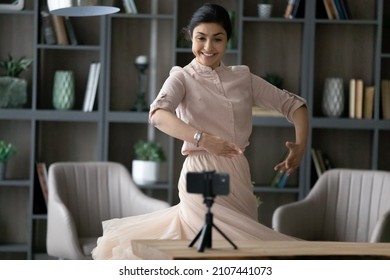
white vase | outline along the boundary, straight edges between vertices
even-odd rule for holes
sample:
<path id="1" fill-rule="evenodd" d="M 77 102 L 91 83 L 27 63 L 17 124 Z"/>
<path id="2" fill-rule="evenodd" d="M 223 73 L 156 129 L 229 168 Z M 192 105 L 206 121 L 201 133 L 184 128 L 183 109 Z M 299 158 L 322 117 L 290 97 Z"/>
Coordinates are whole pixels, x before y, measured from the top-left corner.
<path id="1" fill-rule="evenodd" d="M 339 117 L 343 113 L 344 107 L 344 99 L 343 78 L 326 78 L 325 82 L 324 87 L 322 102 L 322 110 L 324 115 L 328 117 Z"/>
<path id="2" fill-rule="evenodd" d="M 137 160 L 133 160 L 132 163 L 132 177 L 134 181 L 137 185 L 149 185 L 158 182 L 160 170 L 160 163 L 158 162 L 151 161 Z"/>
<path id="3" fill-rule="evenodd" d="M 259 17 L 264 19 L 269 18 L 271 17 L 272 11 L 272 4 L 258 4 L 258 13 Z"/>

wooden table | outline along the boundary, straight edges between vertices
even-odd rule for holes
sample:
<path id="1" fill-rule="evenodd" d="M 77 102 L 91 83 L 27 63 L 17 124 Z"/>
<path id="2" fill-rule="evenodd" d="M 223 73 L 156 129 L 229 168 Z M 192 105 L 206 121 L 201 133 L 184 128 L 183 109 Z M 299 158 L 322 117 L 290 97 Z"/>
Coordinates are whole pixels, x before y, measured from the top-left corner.
<path id="1" fill-rule="evenodd" d="M 132 243 L 134 254 L 143 259 L 151 259 L 155 260 L 159 259 L 174 260 L 179 259 L 183 260 L 194 259 L 201 259 L 205 260 L 210 259 L 390 259 L 390 243 L 363 243 L 341 242 L 282 241 L 234 241 L 238 248 L 236 251 L 227 241 L 223 240 L 213 241 L 212 248 L 206 248 L 204 252 L 198 252 L 197 244 L 189 248 L 190 240 L 133 240 Z"/>

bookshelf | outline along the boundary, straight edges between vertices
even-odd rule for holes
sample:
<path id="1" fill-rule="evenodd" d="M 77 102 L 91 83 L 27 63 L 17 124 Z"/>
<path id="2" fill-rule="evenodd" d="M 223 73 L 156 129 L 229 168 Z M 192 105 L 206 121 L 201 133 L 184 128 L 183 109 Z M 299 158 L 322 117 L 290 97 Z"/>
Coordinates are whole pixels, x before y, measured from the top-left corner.
<path id="1" fill-rule="evenodd" d="M 321 150 L 329 156 L 333 166 L 351 168 L 374 169 L 389 169 L 388 165 L 379 167 L 380 155 L 378 150 L 380 139 L 381 129 L 379 125 L 381 121 L 379 106 L 380 93 L 379 72 L 380 60 L 382 11 L 383 1 L 349 1 L 351 20 L 330 20 L 324 17 L 319 7 L 317 7 L 315 16 L 310 19 L 313 23 L 313 51 L 310 57 L 309 86 L 310 106 L 312 110 L 312 118 L 311 141 L 310 146 Z M 374 115 L 372 120 L 356 119 L 350 119 L 348 109 L 349 99 L 348 94 L 350 78 L 362 79 L 365 85 L 371 85 L 375 87 Z M 324 78 L 334 76 L 343 78 L 346 100 L 343 114 L 338 118 L 325 118 L 321 110 L 321 100 Z M 313 171 L 306 177 L 306 187 L 308 191 L 317 177 Z M 312 163 L 307 159 L 307 170 L 313 170 Z M 320 6 L 321 0 L 315 3 Z"/>
<path id="2" fill-rule="evenodd" d="M 6 180 L 0 182 L 0 227 L 8 230 L 0 232 L 0 259 L 28 259 L 47 258 L 45 248 L 46 215 L 44 210 L 37 209 L 37 195 L 40 191 L 34 174 L 36 161 L 45 162 L 47 166 L 56 161 L 110 160 L 119 162 L 131 169 L 131 161 L 134 157 L 133 144 L 140 139 L 152 138 L 161 143 L 167 155 L 166 174 L 158 185 L 146 186 L 145 191 L 174 203 L 178 200 L 175 187 L 184 158 L 180 154 L 181 143 L 148 126 L 148 113 L 131 111 L 136 98 L 137 86 L 137 72 L 133 62 L 138 55 L 147 55 L 151 63 L 147 71 L 149 99 L 154 99 L 173 65 L 185 65 L 193 58 L 191 50 L 178 42 L 179 35 L 194 10 L 206 1 L 164 0 L 135 0 L 137 13 L 126 13 L 118 0 L 121 12 L 109 16 L 71 19 L 78 41 L 76 45 L 49 45 L 44 42 L 40 20 L 40 10 L 45 0 L 26 1 L 26 7 L 20 11 L 0 11 L 0 57 L 6 57 L 10 51 L 15 56 L 33 57 L 33 66 L 24 75 L 28 82 L 28 103 L 22 108 L 0 108 L 0 137 L 18 146 L 18 152 L 9 163 Z M 273 167 L 284 155 L 284 141 L 294 138 L 293 128 L 288 122 L 278 116 L 254 116 L 251 145 L 246 152 L 251 168 L 255 192 L 263 202 L 259 208 L 260 221 L 270 226 L 273 211 L 277 206 L 305 197 L 317 178 L 310 151 L 313 147 L 327 154 L 335 167 L 390 170 L 390 155 L 387 150 L 390 139 L 390 121 L 382 118 L 380 86 L 382 79 L 390 79 L 390 2 L 382 0 L 348 0 L 351 20 L 329 20 L 324 13 L 322 0 L 300 2 L 304 4 L 302 17 L 287 20 L 283 17 L 286 5 L 285 0 L 274 0 L 272 17 L 264 20 L 257 17 L 257 0 L 219 0 L 210 2 L 221 4 L 235 13 L 233 44 L 227 51 L 225 64 L 247 64 L 255 74 L 262 76 L 269 72 L 277 73 L 284 78 L 283 87 L 306 98 L 309 106 L 310 126 L 308 149 L 300 168 L 288 181 L 284 188 L 274 188 L 270 186 L 274 174 Z M 346 109 L 340 118 L 329 118 L 322 115 L 321 104 L 324 81 L 329 76 L 342 77 L 347 91 L 349 78 L 362 78 L 365 84 L 375 87 L 373 119 L 368 120 L 349 119 Z M 74 71 L 76 95 L 74 109 L 66 111 L 54 110 L 51 102 L 54 72 L 61 69 Z M 100 79 L 94 106 L 92 112 L 82 112 L 90 64 L 94 61 L 101 61 Z"/>

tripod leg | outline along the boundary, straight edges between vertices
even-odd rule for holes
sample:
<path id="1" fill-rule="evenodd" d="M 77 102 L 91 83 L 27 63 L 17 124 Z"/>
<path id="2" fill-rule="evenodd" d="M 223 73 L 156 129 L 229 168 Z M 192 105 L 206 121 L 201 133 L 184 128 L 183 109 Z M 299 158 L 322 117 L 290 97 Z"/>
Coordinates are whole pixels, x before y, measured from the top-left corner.
<path id="1" fill-rule="evenodd" d="M 198 248 L 198 252 L 204 252 L 205 247 L 211 248 L 211 241 L 212 239 L 211 235 L 212 225 L 208 224 L 207 224 L 203 227 L 201 237 L 201 241 L 199 244 Z"/>
<path id="2" fill-rule="evenodd" d="M 234 248 L 235 249 L 239 248 L 224 234 L 217 226 L 213 224 L 213 227 L 227 240 Z"/>
<path id="3" fill-rule="evenodd" d="M 205 223 L 201 230 L 198 233 L 189 245 L 189 247 L 192 247 L 199 238 L 201 238 L 198 248 L 198 252 L 203 252 L 205 248 L 206 247 L 211 248 L 212 246 L 212 224 L 213 216 L 209 211 L 205 216 Z"/>
<path id="4" fill-rule="evenodd" d="M 205 226 L 197 233 L 197 234 L 190 244 L 189 243 L 189 247 L 192 247 L 194 245 L 201 235 L 203 231 Z"/>

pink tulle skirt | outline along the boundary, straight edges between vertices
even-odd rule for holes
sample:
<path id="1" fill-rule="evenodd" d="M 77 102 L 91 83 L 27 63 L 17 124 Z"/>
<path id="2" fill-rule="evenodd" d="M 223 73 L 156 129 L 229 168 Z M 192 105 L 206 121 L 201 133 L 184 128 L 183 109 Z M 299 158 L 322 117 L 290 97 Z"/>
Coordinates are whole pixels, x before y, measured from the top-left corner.
<path id="1" fill-rule="evenodd" d="M 183 239 L 192 241 L 205 222 L 205 214 L 207 210 L 202 194 L 187 193 L 186 172 L 197 172 L 212 171 L 228 173 L 230 180 L 230 194 L 225 196 L 217 196 L 211 209 L 214 223 L 230 240 L 297 240 L 277 232 L 259 223 L 257 215 L 257 200 L 254 194 L 247 159 L 242 155 L 231 158 L 218 157 L 204 152 L 195 152 L 187 156 L 183 165 L 178 185 L 180 201 L 177 205 L 165 209 L 142 215 L 110 220 L 103 222 L 103 236 L 98 239 L 97 246 L 92 253 L 93 259 L 136 259 L 131 247 L 131 241 L 135 239 Z M 213 240 L 224 239 L 214 228 L 212 234 Z"/>

